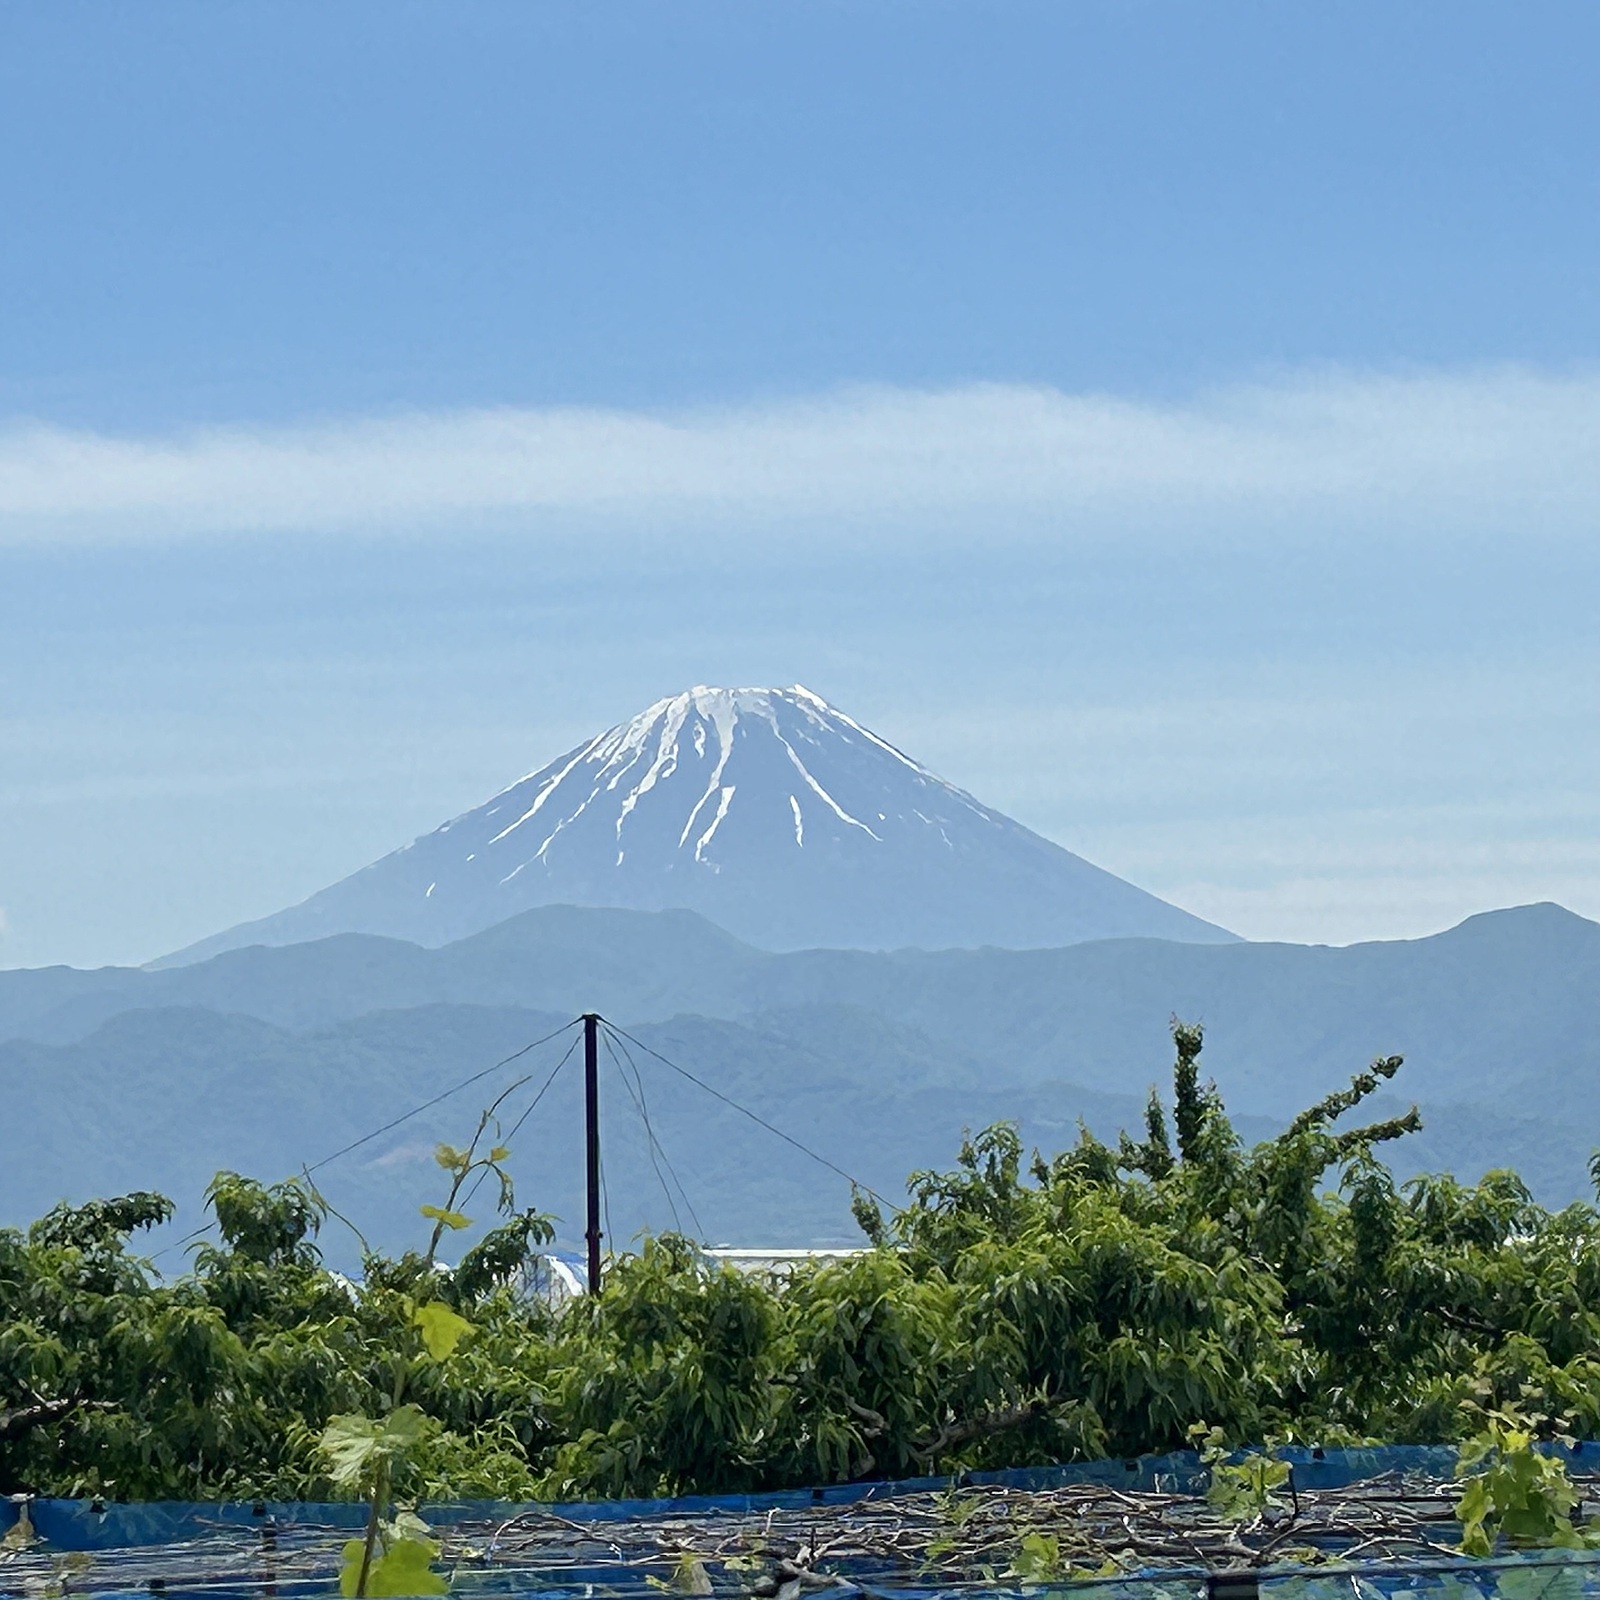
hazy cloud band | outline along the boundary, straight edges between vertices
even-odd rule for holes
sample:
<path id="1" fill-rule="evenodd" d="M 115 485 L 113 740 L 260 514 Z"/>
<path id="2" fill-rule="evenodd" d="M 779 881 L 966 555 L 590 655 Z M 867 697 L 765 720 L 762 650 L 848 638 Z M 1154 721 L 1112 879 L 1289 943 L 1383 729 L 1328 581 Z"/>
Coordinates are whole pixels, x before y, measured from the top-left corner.
<path id="1" fill-rule="evenodd" d="M 1600 375 L 1501 370 L 1402 377 L 1326 373 L 1218 390 L 1181 403 L 1137 401 L 1033 387 L 981 385 L 930 392 L 871 387 L 775 405 L 660 413 L 561 408 L 454 411 L 276 427 L 222 426 L 163 437 L 125 437 L 20 423 L 0 431 L 0 543 L 135 540 L 264 531 L 427 531 L 492 521 L 532 527 L 561 515 L 660 527 L 867 516 L 894 528 L 1005 515 L 1019 533 L 1068 520 L 1081 532 L 1176 523 L 1239 528 L 1360 524 L 1430 530 L 1571 533 L 1600 525 Z"/>

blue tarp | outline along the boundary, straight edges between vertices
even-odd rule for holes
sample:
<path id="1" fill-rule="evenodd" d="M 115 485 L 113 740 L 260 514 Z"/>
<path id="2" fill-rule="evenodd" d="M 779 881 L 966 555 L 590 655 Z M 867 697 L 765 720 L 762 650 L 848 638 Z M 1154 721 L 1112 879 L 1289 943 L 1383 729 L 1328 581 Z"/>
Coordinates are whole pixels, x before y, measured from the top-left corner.
<path id="1" fill-rule="evenodd" d="M 675 1513 L 741 1515 L 816 1505 L 840 1505 L 901 1494 L 945 1490 L 959 1483 L 997 1485 L 1036 1490 L 1082 1484 L 1181 1494 L 1203 1493 L 1209 1476 L 1194 1451 L 1161 1455 L 908 1480 L 854 1483 L 750 1495 L 695 1496 L 664 1500 L 622 1500 L 561 1503 L 560 1515 L 580 1523 L 654 1518 Z M 40 1499 L 32 1502 L 31 1515 L 39 1534 L 60 1550 L 94 1550 L 188 1540 L 223 1527 L 259 1526 L 269 1521 L 278 1526 L 360 1527 L 365 1509 L 352 1502 L 132 1503 Z M 1273 1453 L 1293 1464 L 1295 1486 L 1307 1490 L 1334 1489 L 1396 1471 L 1446 1481 L 1453 1473 L 1457 1451 L 1449 1446 L 1394 1446 L 1327 1450 L 1289 1445 Z M 536 1507 L 492 1500 L 423 1506 L 422 1515 L 435 1525 L 502 1520 Z M 1581 1442 L 1571 1447 L 1551 1446 L 1578 1469 L 1600 1469 L 1600 1443 Z M 16 1520 L 15 1507 L 0 1503 L 0 1535 Z"/>
<path id="2" fill-rule="evenodd" d="M 273 1596 L 278 1600 L 309 1600 L 332 1593 L 339 1530 L 359 1531 L 366 1509 L 356 1502 L 120 1503 L 79 1500 L 35 1500 L 28 1506 L 34 1528 L 57 1563 L 69 1552 L 99 1553 L 95 1567 L 70 1580 L 71 1592 L 101 1600 L 146 1600 L 157 1591 L 170 1600 Z M 848 1505 L 971 1484 L 1038 1490 L 1082 1484 L 1178 1494 L 1202 1493 L 1209 1476 L 1197 1454 L 1177 1454 L 890 1482 L 857 1483 L 752 1495 L 697 1496 L 666 1500 L 598 1501 L 536 1506 L 484 1500 L 426 1506 L 421 1513 L 436 1526 L 499 1524 L 521 1514 L 551 1511 L 609 1543 L 605 1525 L 683 1516 L 744 1518 L 775 1510 Z M 1333 1565 L 1259 1572 L 1262 1600 L 1600 1600 L 1600 1553 L 1553 1551 L 1482 1560 Z M 1205 1572 L 1153 1569 L 1075 1584 L 1020 1584 L 1013 1577 L 972 1585 L 919 1582 L 913 1574 L 841 1576 L 840 1600 L 973 1600 L 1035 1600 L 1069 1588 L 1092 1591 L 1093 1600 L 1212 1600 Z M 587 1551 L 575 1540 L 577 1563 L 539 1573 L 468 1562 L 452 1573 L 452 1593 L 466 1600 L 575 1600 L 646 1600 L 665 1586 L 635 1565 Z M 1274 1453 L 1293 1464 L 1296 1488 L 1334 1489 L 1395 1473 L 1437 1482 L 1451 1478 L 1457 1455 L 1452 1447 L 1391 1447 L 1343 1450 L 1286 1447 Z M 41 1593 L 37 1570 L 31 1576 L 0 1562 L 0 1596 Z M 1554 1448 L 1578 1468 L 1600 1468 L 1600 1444 Z M 321 1550 L 322 1576 L 300 1563 L 280 1568 L 277 1557 L 295 1548 Z M 17 1506 L 0 1500 L 0 1534 L 16 1522 Z M 224 1570 L 207 1556 L 223 1546 L 233 1553 Z M 263 1536 L 240 1545 L 238 1534 L 254 1530 Z"/>

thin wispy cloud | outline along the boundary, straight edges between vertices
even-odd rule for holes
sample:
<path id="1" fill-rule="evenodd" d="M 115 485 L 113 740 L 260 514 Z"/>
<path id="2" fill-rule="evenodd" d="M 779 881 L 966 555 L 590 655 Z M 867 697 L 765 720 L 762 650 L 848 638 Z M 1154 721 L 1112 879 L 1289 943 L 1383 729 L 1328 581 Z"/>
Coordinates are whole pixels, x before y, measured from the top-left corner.
<path id="1" fill-rule="evenodd" d="M 273 531 L 418 533 L 484 523 L 534 529 L 570 518 L 668 530 L 867 516 L 890 528 L 944 527 L 1019 538 L 1067 523 L 1084 537 L 1143 526 L 1407 528 L 1428 533 L 1590 530 L 1600 518 L 1600 375 L 1501 370 L 1412 376 L 1316 374 L 1223 389 L 1172 404 L 995 384 L 931 391 L 871 387 L 786 403 L 659 413 L 571 408 L 468 410 L 132 437 L 20 423 L 0 430 L 0 541 L 137 540 Z"/>

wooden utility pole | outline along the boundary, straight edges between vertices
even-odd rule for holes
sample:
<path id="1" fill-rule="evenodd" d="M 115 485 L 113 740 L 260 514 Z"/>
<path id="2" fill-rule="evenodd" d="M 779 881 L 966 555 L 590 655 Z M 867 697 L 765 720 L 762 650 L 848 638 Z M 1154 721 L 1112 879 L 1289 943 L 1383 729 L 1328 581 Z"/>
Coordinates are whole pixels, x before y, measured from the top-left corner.
<path id="1" fill-rule="evenodd" d="M 601 1290 L 601 1204 L 598 1076 L 598 1014 L 584 1013 L 587 1212 L 587 1272 L 589 1293 L 596 1296 Z"/>

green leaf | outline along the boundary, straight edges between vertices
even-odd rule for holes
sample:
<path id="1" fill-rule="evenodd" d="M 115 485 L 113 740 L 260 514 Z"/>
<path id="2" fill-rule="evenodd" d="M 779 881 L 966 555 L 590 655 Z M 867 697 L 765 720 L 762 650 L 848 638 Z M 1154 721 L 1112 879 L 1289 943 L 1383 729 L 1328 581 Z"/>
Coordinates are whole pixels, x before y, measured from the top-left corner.
<path id="1" fill-rule="evenodd" d="M 373 1600 L 389 1597 L 434 1596 L 448 1593 L 448 1584 L 443 1577 L 431 1571 L 431 1561 L 437 1557 L 440 1547 L 436 1541 L 419 1535 L 397 1538 L 389 1538 L 381 1554 L 375 1554 L 368 1571 L 367 1594 Z M 342 1548 L 343 1561 L 339 1579 L 340 1594 L 347 1600 L 353 1600 L 359 1584 L 365 1541 L 358 1538 L 347 1541 Z"/>
<path id="2" fill-rule="evenodd" d="M 472 1219 L 464 1214 L 424 1203 L 419 1209 L 424 1217 L 440 1222 L 445 1226 L 453 1230 L 464 1230 L 472 1225 Z"/>
<path id="3" fill-rule="evenodd" d="M 339 1578 L 339 1592 L 347 1600 L 353 1600 L 358 1588 L 365 1543 L 362 1538 L 347 1540 L 342 1547 L 342 1563 Z"/>
<path id="4" fill-rule="evenodd" d="M 364 1415 L 346 1414 L 333 1417 L 327 1424 L 317 1446 L 330 1463 L 329 1477 L 337 1484 L 348 1485 L 359 1481 L 377 1448 L 379 1426 Z"/>
<path id="5" fill-rule="evenodd" d="M 447 1171 L 460 1172 L 465 1170 L 470 1160 L 468 1153 L 441 1142 L 435 1148 L 435 1162 Z"/>
<path id="6" fill-rule="evenodd" d="M 509 1158 L 512 1152 L 509 1146 L 495 1146 L 491 1151 L 488 1158 L 491 1163 L 501 1162 Z"/>
<path id="7" fill-rule="evenodd" d="M 329 1477 L 338 1485 L 355 1485 L 367 1480 L 380 1463 L 401 1460 L 420 1442 L 432 1425 L 430 1419 L 414 1405 L 406 1405 L 394 1409 L 378 1421 L 359 1414 L 344 1414 L 330 1419 L 319 1441 L 318 1448 L 330 1463 Z"/>
<path id="8" fill-rule="evenodd" d="M 442 1362 L 451 1356 L 463 1338 L 473 1331 L 473 1325 L 442 1302 L 435 1301 L 416 1307 L 410 1319 L 419 1330 L 428 1353 L 433 1360 Z"/>
<path id="9" fill-rule="evenodd" d="M 386 1414 L 380 1425 L 379 1444 L 393 1458 L 397 1458 L 418 1444 L 433 1427 L 432 1420 L 415 1405 L 407 1404 L 395 1408 Z"/>
<path id="10" fill-rule="evenodd" d="M 381 1558 L 375 1561 L 369 1572 L 368 1595 L 372 1597 L 406 1597 L 444 1595 L 448 1593 L 448 1584 L 444 1577 L 431 1571 L 431 1563 L 439 1553 L 439 1544 L 431 1539 L 405 1538 L 391 1543 Z"/>
<path id="11" fill-rule="evenodd" d="M 1023 1534 L 1009 1574 L 1025 1582 L 1051 1582 L 1059 1579 L 1062 1571 L 1058 1536 L 1035 1530 Z"/>

